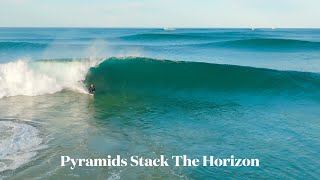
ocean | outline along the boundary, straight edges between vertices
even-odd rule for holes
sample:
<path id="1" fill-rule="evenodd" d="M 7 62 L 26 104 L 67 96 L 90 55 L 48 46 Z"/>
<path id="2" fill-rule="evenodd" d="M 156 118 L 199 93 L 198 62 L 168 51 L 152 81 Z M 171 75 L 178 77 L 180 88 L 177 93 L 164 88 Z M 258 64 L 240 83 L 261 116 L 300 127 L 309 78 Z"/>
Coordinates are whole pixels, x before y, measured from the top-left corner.
<path id="1" fill-rule="evenodd" d="M 230 29 L 92 28 L 0 28 L 0 179 L 200 179 L 316 179 L 320 177 L 319 161 L 320 153 L 320 110 L 320 29 Z M 66 166 L 60 166 L 62 156 L 69 156 L 73 158 L 107 158 L 109 155 L 115 158 L 117 154 L 127 158 L 133 156 L 156 158 L 163 154 L 167 157 L 186 155 L 191 158 L 200 158 L 204 156 L 213 156 L 217 158 L 228 158 L 232 155 L 238 158 L 257 158 L 261 162 L 258 167 L 223 167 L 196 166 L 186 167 L 180 166 L 158 167 L 134 167 L 130 166 L 118 167 L 77 167 L 71 171 L 70 163 Z M 94 96 L 88 95 L 87 89 L 92 82 L 97 89 Z"/>

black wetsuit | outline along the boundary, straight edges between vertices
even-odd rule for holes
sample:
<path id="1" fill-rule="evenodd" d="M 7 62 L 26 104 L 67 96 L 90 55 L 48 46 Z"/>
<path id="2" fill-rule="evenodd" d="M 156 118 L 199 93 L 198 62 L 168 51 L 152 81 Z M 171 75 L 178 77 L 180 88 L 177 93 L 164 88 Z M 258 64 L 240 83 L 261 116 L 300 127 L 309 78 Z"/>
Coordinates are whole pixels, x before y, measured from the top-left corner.
<path id="1" fill-rule="evenodd" d="M 95 87 L 94 86 L 89 88 L 89 92 L 90 94 L 94 94 L 95 92 Z"/>

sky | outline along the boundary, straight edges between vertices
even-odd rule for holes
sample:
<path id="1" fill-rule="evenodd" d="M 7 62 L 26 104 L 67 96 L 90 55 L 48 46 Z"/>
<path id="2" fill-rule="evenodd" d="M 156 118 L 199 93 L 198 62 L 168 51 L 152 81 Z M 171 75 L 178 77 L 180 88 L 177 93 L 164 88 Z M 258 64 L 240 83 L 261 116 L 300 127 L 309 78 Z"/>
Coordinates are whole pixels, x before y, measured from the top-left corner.
<path id="1" fill-rule="evenodd" d="M 0 0 L 0 27 L 172 27 L 221 28 L 242 27 L 257 28 L 261 27 L 290 28 L 320 28 L 320 0 Z"/>

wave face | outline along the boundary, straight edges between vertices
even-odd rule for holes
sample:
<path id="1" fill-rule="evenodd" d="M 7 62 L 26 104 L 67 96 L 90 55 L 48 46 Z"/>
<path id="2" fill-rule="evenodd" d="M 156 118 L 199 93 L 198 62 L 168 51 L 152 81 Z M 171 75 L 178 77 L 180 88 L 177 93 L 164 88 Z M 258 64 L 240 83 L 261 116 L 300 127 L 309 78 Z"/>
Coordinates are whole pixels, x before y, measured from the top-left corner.
<path id="1" fill-rule="evenodd" d="M 6 64 L 0 64 L 0 98 L 4 97 L 21 95 L 32 96 L 47 94 L 51 94 L 60 91 L 64 89 L 69 89 L 80 92 L 85 93 L 86 91 L 82 83 L 90 67 L 95 66 L 99 63 L 99 60 L 91 60 L 86 60 L 79 61 L 75 60 L 53 60 L 33 61 L 19 60 L 15 62 L 11 62 Z"/>
<path id="2" fill-rule="evenodd" d="M 93 82 L 100 91 L 136 89 L 142 90 L 145 89 L 174 89 L 174 91 L 192 89 L 214 90 L 231 91 L 243 91 L 247 90 L 259 92 L 259 91 L 278 90 L 291 91 L 289 90 L 310 91 L 320 88 L 320 80 L 319 75 L 310 73 L 300 72 L 279 71 L 267 69 L 263 69 L 228 65 L 211 64 L 195 62 L 178 62 L 166 60 L 158 60 L 147 58 L 132 58 L 111 58 L 101 63 L 99 66 L 91 68 L 86 78 L 87 83 Z"/>

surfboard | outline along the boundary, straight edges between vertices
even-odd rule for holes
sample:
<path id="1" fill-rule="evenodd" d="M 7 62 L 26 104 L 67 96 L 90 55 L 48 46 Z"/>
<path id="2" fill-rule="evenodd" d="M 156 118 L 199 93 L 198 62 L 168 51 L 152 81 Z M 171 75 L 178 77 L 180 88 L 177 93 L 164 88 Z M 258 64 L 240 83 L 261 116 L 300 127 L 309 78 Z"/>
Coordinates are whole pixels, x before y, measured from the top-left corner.
<path id="1" fill-rule="evenodd" d="M 86 92 L 85 94 L 92 96 L 94 96 L 94 94 Z"/>

